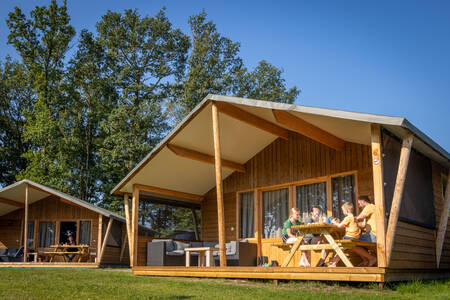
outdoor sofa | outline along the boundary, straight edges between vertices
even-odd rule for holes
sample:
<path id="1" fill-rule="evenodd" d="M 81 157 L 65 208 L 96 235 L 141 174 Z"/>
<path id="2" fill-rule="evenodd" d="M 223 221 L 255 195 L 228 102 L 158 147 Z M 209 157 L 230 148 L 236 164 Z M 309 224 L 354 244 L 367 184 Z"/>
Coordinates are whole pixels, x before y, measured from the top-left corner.
<path id="1" fill-rule="evenodd" d="M 147 243 L 147 266 L 185 266 L 186 256 L 184 248 L 210 247 L 218 248 L 218 242 L 207 242 L 193 241 L 188 243 L 176 241 L 168 239 L 169 240 L 154 240 L 151 242 Z M 256 244 L 245 242 L 232 241 L 232 242 L 226 244 L 226 249 L 227 266 L 256 266 L 257 248 Z M 198 253 L 192 251 L 190 261 L 193 266 L 198 264 Z M 219 264 L 219 255 L 218 251 L 213 251 L 214 263 L 217 267 Z"/>

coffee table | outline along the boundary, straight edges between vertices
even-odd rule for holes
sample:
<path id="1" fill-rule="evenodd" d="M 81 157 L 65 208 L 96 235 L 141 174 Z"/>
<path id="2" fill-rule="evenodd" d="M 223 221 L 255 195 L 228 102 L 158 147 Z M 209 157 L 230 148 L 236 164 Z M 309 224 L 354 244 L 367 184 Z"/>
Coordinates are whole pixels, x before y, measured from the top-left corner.
<path id="1" fill-rule="evenodd" d="M 190 267 L 190 256 L 191 252 L 198 252 L 198 266 L 201 267 L 201 266 L 210 267 L 214 266 L 212 252 L 217 250 L 218 252 L 219 248 L 209 247 L 196 247 L 194 248 L 186 248 L 184 249 L 186 257 L 186 267 Z"/>

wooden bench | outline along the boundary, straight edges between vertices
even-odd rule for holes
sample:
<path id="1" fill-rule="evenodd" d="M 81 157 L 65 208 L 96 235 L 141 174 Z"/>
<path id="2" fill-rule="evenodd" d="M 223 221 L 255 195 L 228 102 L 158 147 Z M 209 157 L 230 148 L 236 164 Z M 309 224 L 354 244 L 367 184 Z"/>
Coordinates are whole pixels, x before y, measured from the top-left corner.
<path id="1" fill-rule="evenodd" d="M 70 252 L 68 251 L 48 251 L 50 252 L 46 252 L 42 253 L 45 255 L 49 255 L 50 257 L 50 262 L 52 262 L 55 256 L 58 255 L 64 256 L 65 254 L 70 255 L 79 255 L 83 253 L 79 251 Z M 64 259 L 65 261 L 65 256 Z"/>

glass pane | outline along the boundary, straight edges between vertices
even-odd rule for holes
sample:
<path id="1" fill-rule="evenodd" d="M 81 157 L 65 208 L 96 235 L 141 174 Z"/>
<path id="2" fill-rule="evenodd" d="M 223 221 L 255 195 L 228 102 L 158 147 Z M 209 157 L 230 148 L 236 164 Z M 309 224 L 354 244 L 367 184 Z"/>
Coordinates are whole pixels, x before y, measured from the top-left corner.
<path id="1" fill-rule="evenodd" d="M 29 248 L 33 247 L 34 241 L 34 221 L 30 221 L 29 223 L 28 221 L 28 225 L 27 232 L 28 236 L 27 241 L 28 239 L 27 246 Z"/>
<path id="2" fill-rule="evenodd" d="M 320 208 L 322 213 L 321 216 L 326 217 L 327 213 L 327 209 L 326 202 L 327 204 L 326 186 L 326 182 L 321 182 L 317 183 L 299 186 L 296 187 L 296 206 L 301 210 L 302 216 L 302 222 L 305 222 L 309 215 L 310 210 L 314 205 Z"/>
<path id="3" fill-rule="evenodd" d="M 349 175 L 345 176 L 336 177 L 332 178 L 332 203 L 333 217 L 335 217 L 342 221 L 343 218 L 345 217 L 342 212 L 341 207 L 345 202 L 351 202 L 354 206 L 356 211 L 355 191 L 354 180 L 354 175 Z"/>
<path id="4" fill-rule="evenodd" d="M 254 236 L 254 192 L 248 192 L 246 193 L 240 193 L 239 196 L 239 238 L 250 238 Z"/>
<path id="5" fill-rule="evenodd" d="M 69 236 L 72 236 L 76 244 L 77 223 L 78 222 L 61 222 L 60 225 L 60 233 L 59 242 L 60 244 L 64 244 L 68 243 Z"/>
<path id="6" fill-rule="evenodd" d="M 79 240 L 79 244 L 84 245 L 90 245 L 90 236 L 91 222 L 89 221 L 80 221 L 80 229 Z"/>
<path id="7" fill-rule="evenodd" d="M 40 248 L 47 248 L 55 243 L 56 223 L 54 222 L 40 222 L 39 225 L 39 229 L 38 244 Z"/>
<path id="8" fill-rule="evenodd" d="M 283 224 L 289 217 L 289 192 L 287 188 L 278 190 L 262 192 L 262 210 L 263 232 L 263 238 L 270 238 L 281 237 L 282 234 Z"/>

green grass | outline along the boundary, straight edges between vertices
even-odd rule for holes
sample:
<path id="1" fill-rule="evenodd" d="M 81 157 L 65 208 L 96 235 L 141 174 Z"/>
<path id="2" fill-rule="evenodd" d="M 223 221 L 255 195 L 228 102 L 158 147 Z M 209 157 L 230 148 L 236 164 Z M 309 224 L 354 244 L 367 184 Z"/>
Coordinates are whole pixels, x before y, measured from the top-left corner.
<path id="1" fill-rule="evenodd" d="M 341 299 L 450 299 L 450 280 L 442 281 L 416 281 L 389 286 L 381 291 L 376 284 L 343 284 L 335 283 L 291 281 L 275 285 L 271 282 L 239 280 L 153 277 L 135 276 L 128 272 L 122 270 L 106 269 L 86 270 L 80 269 L 0 269 L 0 299 L 126 299 L 281 299 L 313 299 L 318 300 Z"/>

